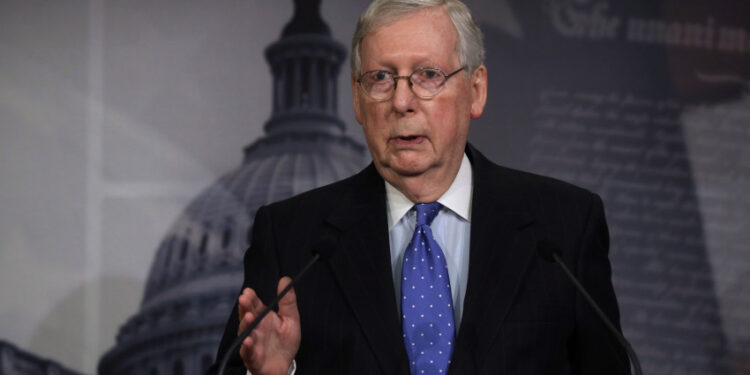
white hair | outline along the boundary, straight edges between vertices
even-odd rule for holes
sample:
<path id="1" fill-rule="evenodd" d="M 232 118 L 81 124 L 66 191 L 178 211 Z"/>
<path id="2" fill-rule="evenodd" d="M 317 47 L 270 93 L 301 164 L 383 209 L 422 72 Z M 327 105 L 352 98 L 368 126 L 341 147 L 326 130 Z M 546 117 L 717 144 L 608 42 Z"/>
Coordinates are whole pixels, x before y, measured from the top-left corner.
<path id="1" fill-rule="evenodd" d="M 461 65 L 466 67 L 466 72 L 470 74 L 484 63 L 484 50 L 482 33 L 468 7 L 460 1 L 456 0 L 374 0 L 360 17 L 352 40 L 350 58 L 350 64 L 352 75 L 357 76 L 361 73 L 360 45 L 364 37 L 385 25 L 397 21 L 414 12 L 427 8 L 441 6 L 445 9 L 457 32 L 458 36 L 455 48 Z"/>

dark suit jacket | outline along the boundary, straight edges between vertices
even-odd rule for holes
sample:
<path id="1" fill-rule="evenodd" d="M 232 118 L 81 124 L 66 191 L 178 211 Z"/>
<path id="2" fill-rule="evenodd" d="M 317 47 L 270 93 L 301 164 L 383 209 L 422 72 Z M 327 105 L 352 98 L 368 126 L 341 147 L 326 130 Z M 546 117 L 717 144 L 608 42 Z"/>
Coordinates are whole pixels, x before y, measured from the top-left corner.
<path id="1" fill-rule="evenodd" d="M 497 166 L 471 147 L 466 146 L 474 177 L 471 225 L 469 274 L 463 313 L 449 374 L 584 374 L 607 375 L 628 373 L 627 357 L 593 311 L 576 292 L 559 267 L 540 258 L 536 249 L 539 240 L 546 239 L 561 248 L 561 256 L 609 317 L 619 326 L 618 307 L 611 282 L 608 255 L 608 233 L 600 198 L 595 194 L 559 181 Z M 336 250 L 330 259 L 315 264 L 296 287 L 302 330 L 302 342 L 296 358 L 299 374 L 409 374 L 407 356 L 403 343 L 391 270 L 384 182 L 371 164 L 360 173 L 347 179 L 259 209 L 255 219 L 251 246 L 245 257 L 245 286 L 253 287 L 266 304 L 273 299 L 280 276 L 296 274 L 311 257 L 311 249 L 324 237 Z M 226 352 L 237 331 L 237 306 L 230 316 L 218 354 L 219 358 Z M 246 373 L 236 353 L 229 365 L 237 367 L 232 374 Z"/>

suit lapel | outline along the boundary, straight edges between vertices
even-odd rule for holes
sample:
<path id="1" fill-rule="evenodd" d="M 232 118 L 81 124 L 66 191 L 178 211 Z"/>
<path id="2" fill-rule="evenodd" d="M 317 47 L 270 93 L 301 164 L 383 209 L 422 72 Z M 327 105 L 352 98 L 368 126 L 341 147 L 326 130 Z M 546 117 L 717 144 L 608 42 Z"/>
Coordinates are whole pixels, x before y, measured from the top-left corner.
<path id="1" fill-rule="evenodd" d="M 384 183 L 373 166 L 371 165 L 361 173 L 347 199 L 342 199 L 340 207 L 326 220 L 338 237 L 338 248 L 328 262 L 337 281 L 352 309 L 362 331 L 380 365 L 382 372 L 388 374 L 397 374 L 408 373 L 408 361 L 401 336 L 401 326 L 398 317 L 391 268 L 388 234 Z"/>
<path id="2" fill-rule="evenodd" d="M 469 275 L 462 320 L 449 374 L 477 373 L 488 356 L 489 350 L 503 323 L 535 252 L 536 242 L 529 229 L 533 219 L 525 206 L 526 193 L 514 187 L 514 183 L 471 146 L 467 146 L 467 152 L 472 162 L 474 185 L 473 196 Z M 403 343 L 391 271 L 384 183 L 371 164 L 356 179 L 352 190 L 326 221 L 338 240 L 337 252 L 327 261 L 363 332 L 383 372 L 387 374 L 408 374 L 408 359 Z"/>
<path id="3" fill-rule="evenodd" d="M 533 220 L 525 206 L 525 193 L 513 188 L 513 182 L 506 176 L 475 150 L 469 146 L 467 150 L 472 162 L 474 185 L 472 208 L 469 275 L 464 306 L 464 311 L 451 366 L 449 373 L 476 373 L 486 359 L 493 341 L 502 325 L 529 264 L 535 253 L 535 241 L 529 228 Z"/>

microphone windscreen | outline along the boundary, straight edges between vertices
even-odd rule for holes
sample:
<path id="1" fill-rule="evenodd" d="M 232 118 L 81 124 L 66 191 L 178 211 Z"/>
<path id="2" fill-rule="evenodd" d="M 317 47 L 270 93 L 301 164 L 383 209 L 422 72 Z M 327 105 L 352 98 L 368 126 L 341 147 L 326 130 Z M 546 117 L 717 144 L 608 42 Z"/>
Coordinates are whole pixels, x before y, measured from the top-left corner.
<path id="1" fill-rule="evenodd" d="M 546 261 L 554 263 L 553 253 L 556 252 L 556 246 L 547 240 L 542 240 L 537 243 L 537 249 L 541 257 Z"/>

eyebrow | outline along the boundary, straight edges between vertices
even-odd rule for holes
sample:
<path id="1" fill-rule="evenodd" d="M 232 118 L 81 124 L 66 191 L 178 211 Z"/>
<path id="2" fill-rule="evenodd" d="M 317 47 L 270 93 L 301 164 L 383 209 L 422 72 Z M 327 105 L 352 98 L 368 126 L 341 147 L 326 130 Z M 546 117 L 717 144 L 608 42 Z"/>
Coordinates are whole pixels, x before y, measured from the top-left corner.
<path id="1" fill-rule="evenodd" d="M 441 70 L 445 71 L 444 67 L 443 67 L 435 61 L 429 58 L 423 58 L 425 59 L 417 60 L 417 64 L 413 64 L 411 68 L 411 72 L 412 72 L 420 68 L 437 68 Z M 363 69 L 363 73 L 371 71 L 387 71 L 395 74 L 399 71 L 393 64 L 389 63 L 379 63 L 377 62 L 373 65 L 381 67 L 378 67 L 370 69 Z"/>
<path id="2" fill-rule="evenodd" d="M 423 63 L 418 65 L 413 69 L 415 70 L 421 68 L 437 68 L 442 70 L 443 68 L 433 60 L 427 60 Z"/>
<path id="3" fill-rule="evenodd" d="M 437 69 L 444 70 L 440 65 L 435 63 L 431 60 L 426 60 L 426 62 L 417 64 L 411 68 L 411 73 L 419 69 L 426 68 Z M 365 70 L 364 73 L 376 71 L 385 71 L 396 75 L 398 69 L 391 66 L 387 66 L 389 67 L 378 68 Z"/>

